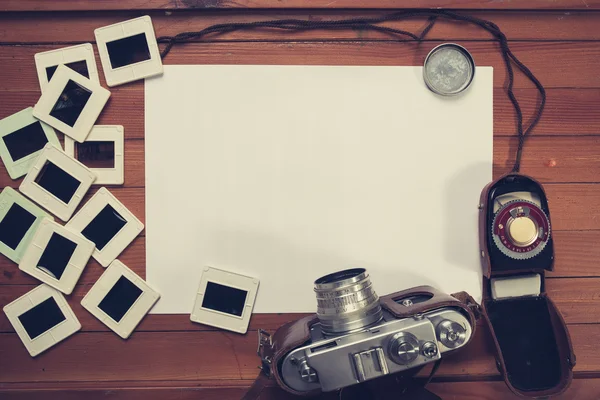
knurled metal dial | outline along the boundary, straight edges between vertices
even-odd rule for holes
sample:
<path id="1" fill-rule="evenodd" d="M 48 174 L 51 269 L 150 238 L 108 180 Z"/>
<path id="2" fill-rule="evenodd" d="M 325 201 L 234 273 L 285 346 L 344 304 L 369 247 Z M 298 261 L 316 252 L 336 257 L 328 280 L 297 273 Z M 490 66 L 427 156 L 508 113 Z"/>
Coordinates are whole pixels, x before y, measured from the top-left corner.
<path id="1" fill-rule="evenodd" d="M 491 229 L 492 238 L 495 244 L 500 251 L 507 256 L 514 259 L 520 260 L 532 258 L 541 252 L 545 247 L 550 237 L 550 222 L 547 216 L 539 206 L 532 202 L 518 199 L 510 201 L 502 205 L 495 214 Z"/>
<path id="2" fill-rule="evenodd" d="M 443 345 L 450 349 L 454 349 L 463 344 L 466 340 L 466 330 L 463 326 L 456 322 L 449 320 L 445 320 L 440 322 L 436 328 L 438 339 Z"/>
<path id="3" fill-rule="evenodd" d="M 388 349 L 390 357 L 396 364 L 405 365 L 412 363 L 418 357 L 420 350 L 419 341 L 413 334 L 406 332 L 401 332 L 395 335 L 394 335 L 389 344 Z"/>

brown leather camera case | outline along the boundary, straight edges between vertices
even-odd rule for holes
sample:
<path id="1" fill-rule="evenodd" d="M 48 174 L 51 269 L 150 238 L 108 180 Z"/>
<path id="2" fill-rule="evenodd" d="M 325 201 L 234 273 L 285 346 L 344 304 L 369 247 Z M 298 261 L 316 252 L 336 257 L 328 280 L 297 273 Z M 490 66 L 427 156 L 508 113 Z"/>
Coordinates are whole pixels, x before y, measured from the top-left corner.
<path id="1" fill-rule="evenodd" d="M 314 314 L 282 326 L 271 336 L 259 337 L 258 355 L 263 359 L 262 372 L 243 400 L 257 399 L 270 379 L 274 379 L 278 386 L 290 393 L 299 396 L 313 396 L 321 394 L 320 390 L 301 393 L 290 388 L 284 383 L 279 370 L 279 365 L 288 352 L 305 343 L 310 337 L 310 327 L 319 321 Z M 421 286 L 387 295 L 380 298 L 382 308 L 398 318 L 410 317 L 417 314 L 445 307 L 451 307 L 463 312 L 470 322 L 473 332 L 471 339 L 475 335 L 476 317 L 473 311 L 479 309 L 472 297 L 465 292 L 461 292 L 450 295 L 441 292 L 431 286 Z M 430 298 L 425 301 L 407 306 L 400 304 L 401 300 L 409 297 L 425 295 Z M 405 372 L 412 376 L 421 369 L 415 368 Z M 375 385 L 379 385 L 384 377 L 371 381 Z M 395 398 L 399 396 L 397 392 L 392 392 Z"/>
<path id="2" fill-rule="evenodd" d="M 551 250 L 538 265 L 534 261 L 536 256 L 526 263 L 517 260 L 512 264 L 501 267 L 495 266 L 490 256 L 491 249 L 488 239 L 491 234 L 490 209 L 494 205 L 490 193 L 503 185 L 518 185 L 522 184 L 531 188 L 537 186 L 544 210 L 550 219 L 544 188 L 533 178 L 521 174 L 511 173 L 503 176 L 487 185 L 482 192 L 479 205 L 480 213 L 479 221 L 481 254 L 483 265 L 484 281 L 482 307 L 482 313 L 488 325 L 496 347 L 497 366 L 507 385 L 513 392 L 519 395 L 533 398 L 551 396 L 564 392 L 572 381 L 572 370 L 575 364 L 575 357 L 567 328 L 561 315 L 553 302 L 545 291 L 544 284 L 545 271 L 552 271 L 554 262 L 554 253 L 553 244 L 549 243 Z M 509 277 L 532 273 L 541 274 L 541 294 L 537 296 L 514 297 L 496 300 L 492 299 L 490 286 L 492 277 Z"/>

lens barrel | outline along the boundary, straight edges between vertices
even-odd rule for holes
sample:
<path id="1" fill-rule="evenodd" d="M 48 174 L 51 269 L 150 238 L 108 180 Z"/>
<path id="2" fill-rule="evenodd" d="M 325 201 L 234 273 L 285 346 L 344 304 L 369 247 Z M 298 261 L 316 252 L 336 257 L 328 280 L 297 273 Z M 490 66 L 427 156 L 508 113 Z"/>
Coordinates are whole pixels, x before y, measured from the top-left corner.
<path id="1" fill-rule="evenodd" d="M 367 271 L 361 267 L 337 272 L 324 276 L 316 280 L 314 285 L 317 301 L 317 313 L 323 333 L 330 335 L 337 335 L 355 331 L 378 322 L 383 318 L 379 298 L 373 288 Z"/>

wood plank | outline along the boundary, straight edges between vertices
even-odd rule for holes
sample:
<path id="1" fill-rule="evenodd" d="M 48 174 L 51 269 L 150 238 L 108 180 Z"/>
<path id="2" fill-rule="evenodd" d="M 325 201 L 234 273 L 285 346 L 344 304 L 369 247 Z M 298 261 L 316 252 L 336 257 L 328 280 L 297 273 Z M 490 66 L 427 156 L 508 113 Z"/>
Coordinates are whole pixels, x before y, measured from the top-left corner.
<path id="1" fill-rule="evenodd" d="M 10 363 L 3 362 L 0 366 L 0 382 L 47 381 L 68 382 L 94 380 L 99 382 L 104 381 L 140 380 L 149 381 L 157 379 L 172 380 L 227 379 L 251 378 L 257 370 L 258 360 L 256 354 L 256 338 L 253 334 L 244 336 L 221 332 L 170 332 L 136 333 L 127 340 L 123 340 L 113 333 L 104 332 L 100 333 L 79 333 L 59 344 L 53 349 L 32 360 L 15 334 L 0 334 L 0 354 L 3 360 L 11 360 Z"/>
<path id="2" fill-rule="evenodd" d="M 201 324 L 191 322 L 189 314 L 171 315 L 147 315 L 136 329 L 136 332 L 197 331 L 219 331 L 216 328 Z M 95 281 L 88 284 L 78 284 L 73 293 L 66 297 L 74 312 L 82 325 L 82 332 L 111 332 L 107 327 L 81 306 L 81 300 L 87 293 Z M 251 319 L 249 330 L 256 332 L 259 328 L 274 331 L 285 323 L 298 319 L 309 314 L 287 314 L 275 313 L 273 314 L 254 314 Z M 14 300 L 36 287 L 40 282 L 34 280 L 33 284 L 6 286 L 0 286 L 0 309 Z M 0 313 L 0 333 L 15 332 L 4 313 Z M 255 333 L 249 333 L 250 336 L 255 336 Z"/>
<path id="3" fill-rule="evenodd" d="M 257 374 L 256 338 L 252 334 L 240 335 L 224 332 L 137 332 L 127 341 L 120 339 L 116 334 L 104 332 L 77 334 L 37 357 L 32 359 L 25 350 L 16 334 L 8 333 L 0 334 L 0 357 L 11 362 L 0 363 L 0 382 L 90 382 L 151 381 L 156 380 L 197 381 L 219 379 L 254 379 Z M 481 327 L 469 345 L 459 352 L 447 355 L 436 377 L 466 380 L 497 378 L 499 374 L 495 364 L 492 345 L 486 328 Z M 595 377 L 600 369 L 600 352 L 595 344 L 600 340 L 600 332 L 597 325 L 571 325 L 569 329 L 578 359 L 575 371 L 588 377 Z"/>
<path id="4" fill-rule="evenodd" d="M 134 90 L 125 90 L 118 88 L 111 88 L 111 96 L 108 102 L 96 123 L 98 125 L 120 125 L 124 126 L 125 139 L 134 139 L 144 138 L 144 94 L 143 87 L 140 86 Z M 13 91 L 0 91 L 0 98 L 3 100 L 0 103 L 0 119 L 4 118 L 24 109 L 35 105 L 40 97 L 39 89 L 35 88 L 31 90 Z M 126 170 L 126 183 L 128 183 L 127 174 Z M 37 77 L 35 83 L 37 86 Z"/>
<path id="5" fill-rule="evenodd" d="M 209 327 L 193 324 L 184 316 L 151 316 L 143 321 L 138 330 L 126 344 L 78 306 L 78 302 L 104 269 L 92 262 L 83 278 L 87 285 L 80 285 L 70 299 L 84 326 L 84 331 L 36 359 L 29 357 L 14 333 L 0 333 L 0 359 L 11 362 L 0 362 L 0 381 L 19 381 L 15 383 L 0 383 L 0 398 L 94 398 L 110 396 L 129 399 L 166 398 L 239 398 L 256 374 L 255 337 L 253 332 L 243 336 L 215 331 Z M 596 303 L 599 279 L 553 279 L 562 275 L 598 277 L 597 261 L 600 254 L 598 222 L 600 194 L 594 185 L 547 185 L 553 213 L 553 228 L 569 230 L 555 231 L 558 264 L 547 283 L 547 289 L 569 323 L 579 360 L 576 377 L 600 377 L 600 353 L 595 345 L 600 336 Z M 598 42 L 578 48 L 582 55 L 566 54 L 567 61 L 558 61 L 555 71 L 543 72 L 543 83 L 550 82 L 548 109 L 535 135 L 596 135 L 600 133 L 596 110 L 600 104 L 600 80 L 591 65 L 598 56 Z M 289 55 L 298 63 L 317 63 L 328 56 L 338 63 L 356 57 L 392 64 L 405 59 L 414 64 L 414 51 L 408 50 L 412 57 L 398 56 L 393 52 L 406 52 L 401 43 L 380 57 L 373 52 L 359 57 L 360 46 L 370 46 L 383 36 L 364 32 L 312 32 L 294 35 L 295 40 L 351 39 L 352 50 L 342 47 L 328 43 L 313 56 L 310 44 L 272 43 L 266 56 L 256 55 L 264 44 L 259 44 L 247 53 L 236 48 L 230 56 L 228 43 L 216 49 L 210 44 L 196 44 L 177 47 L 169 57 L 180 63 L 190 60 L 196 62 L 214 51 L 224 53 L 208 55 L 211 63 L 268 60 L 281 63 Z M 526 149 L 523 170 L 547 182 L 597 182 L 599 137 L 553 138 L 533 138 Z M 528 26 L 525 16 L 518 17 L 522 25 L 509 23 L 515 15 L 506 14 L 507 29 L 515 30 L 515 37 L 556 39 L 597 39 L 600 32 L 594 27 L 597 14 L 584 14 L 586 18 L 565 16 L 568 26 L 558 22 L 559 14 L 535 17 L 537 22 Z M 492 350 L 483 328 L 468 349 L 448 359 L 439 376 L 441 380 L 462 380 L 499 379 L 493 361 Z M 126 126 L 127 137 L 143 138 L 143 84 L 137 83 L 115 90 L 109 107 L 101 118 L 101 123 L 121 123 Z M 29 105 L 38 99 L 35 71 L 22 63 L 10 74 L 0 75 L 8 88 L 4 90 L 0 81 L 0 112 L 17 106 L 9 99 L 26 100 Z M 439 382 L 431 387 L 445 398 L 470 399 L 513 399 L 504 384 L 497 382 Z M 46 13 L 56 23 L 47 37 L 67 37 L 76 25 L 82 36 L 91 37 L 94 18 L 118 18 L 117 14 L 103 13 L 97 16 L 82 13 L 62 14 Z M 0 283 L 27 283 L 20 286 L 0 286 L 0 305 L 33 287 L 34 281 L 0 258 Z M 504 82 L 496 76 L 495 105 L 496 120 L 494 126 L 497 136 L 514 132 L 514 117 L 501 86 Z M 127 141 L 129 161 L 125 186 L 143 186 L 143 141 Z M 558 398 L 596 399 L 600 397 L 600 379 L 577 379 L 566 395 Z M 560 54 L 527 42 L 516 54 L 532 58 L 536 73 Z M 514 147 L 513 139 L 498 137 L 495 141 L 495 174 L 503 171 Z M 145 238 L 140 237 L 122 256 L 142 274 L 145 268 Z M 172 19 L 157 16 L 162 31 L 175 30 L 197 21 L 201 16 L 175 12 Z M 167 6 L 222 7 L 224 3 L 211 0 L 161 0 L 144 0 L 145 7 L 170 2 Z M 251 327 L 273 329 L 295 315 L 261 315 L 253 316 Z M 121 192 L 138 212 L 144 213 L 144 192 L 128 187 Z M 274 34 L 267 32 L 228 35 L 227 40 L 273 39 Z M 536 93 L 520 83 L 526 110 L 531 110 Z M 82 17 L 82 22 L 57 30 L 56 22 L 67 17 L 72 20 Z M 0 66 L 12 68 L 11 60 L 3 55 L 9 47 L 3 46 L 0 55 Z M 3 22 L 15 17 L 0 13 L 0 41 L 5 41 Z M 210 18 L 228 20 L 227 14 L 211 13 L 201 20 L 208 25 Z M 440 32 L 464 32 L 459 27 L 440 24 Z M 0 313 L 0 332 L 10 332 L 5 316 Z M 494 61 L 483 49 L 483 43 L 475 58 Z M 515 4 L 486 2 L 486 7 L 505 8 Z M 41 4 L 41 0 L 24 0 L 20 7 Z M 89 7 L 91 3 L 79 0 L 72 7 Z M 45 19 L 41 13 L 29 25 L 40 29 L 33 22 Z M 465 28 L 472 40 L 480 33 Z M 183 49 L 190 52 L 189 57 L 176 55 Z M 29 86 L 29 93 L 19 88 L 22 82 Z M 5 182 L 5 171 L 0 171 L 0 182 Z M 298 0 L 280 0 L 289 6 Z M 504 70 L 496 63 L 496 75 Z M 241 19 L 252 19 L 253 15 L 243 15 Z M 528 0 L 520 6 L 540 1 Z M 127 0 L 128 5 L 142 0 Z M 102 5 L 111 8 L 111 0 Z M 591 6 L 600 8 L 598 0 Z M 565 87 L 589 89 L 561 89 Z"/>
<path id="6" fill-rule="evenodd" d="M 58 13 L 50 15 L 43 12 L 34 12 L 23 15 L 29 23 L 24 25 L 21 18 L 14 18 L 14 14 L 0 14 L 0 25 L 3 29 L 0 33 L 0 43 L 54 43 L 95 42 L 94 29 L 140 16 L 138 11 L 120 11 L 98 13 Z M 226 23 L 244 23 L 269 20 L 294 19 L 314 21 L 326 21 L 353 18 L 375 18 L 389 13 L 384 11 L 362 10 L 314 10 L 249 10 L 241 14 L 235 11 L 209 12 L 197 10 L 176 11 L 168 13 L 161 11 L 151 11 L 147 13 L 152 19 L 157 36 L 172 36 L 185 31 L 198 31 L 212 25 Z M 597 28 L 597 14 L 588 12 L 489 12 L 469 11 L 468 15 L 492 21 L 501 28 L 510 40 L 600 40 L 600 32 Z M 277 41 L 285 38 L 297 40 L 325 40 L 346 39 L 359 40 L 390 39 L 389 33 L 360 30 L 317 30 L 290 32 L 285 33 L 269 29 L 257 30 L 243 30 L 206 37 L 212 40 L 258 40 Z M 427 36 L 427 40 L 490 39 L 491 35 L 478 26 L 439 19 Z M 426 25 L 426 18 L 412 18 L 407 20 L 386 22 L 383 26 L 419 33 Z M 28 26 L 37 26 L 35 31 Z"/>
<path id="7" fill-rule="evenodd" d="M 225 380 L 199 384 L 180 382 L 137 382 L 99 385 L 93 382 L 53 388 L 50 383 L 41 385 L 33 383 L 10 385 L 4 384 L 0 386 L 0 397 L 7 400 L 44 400 L 60 396 L 61 400 L 78 400 L 84 398 L 88 400 L 103 400 L 110 396 L 123 400 L 161 400 L 165 399 L 192 400 L 202 399 L 207 400 L 240 399 L 253 382 L 249 380 Z M 435 380 L 427 388 L 445 399 L 476 400 L 516 400 L 521 399 L 510 392 L 504 382 L 498 381 L 456 382 L 439 382 Z M 575 379 L 564 395 L 552 397 L 556 400 L 597 400 L 600 396 L 600 379 Z M 262 394 L 261 400 L 280 400 L 287 399 L 278 388 L 269 385 Z M 332 393 L 329 398 L 335 400 L 339 398 L 337 393 Z M 298 397 L 289 397 L 290 400 Z"/>
<path id="8" fill-rule="evenodd" d="M 594 122 L 591 117 L 600 106 L 600 90 L 594 89 L 571 90 L 567 89 L 548 89 L 547 94 L 547 102 L 541 120 L 532 133 L 532 136 L 539 135 L 592 135 L 600 133 L 600 122 L 597 117 Z M 494 133 L 503 135 L 516 133 L 515 123 L 516 119 L 514 111 L 504 90 L 500 89 L 494 89 Z M 535 90 L 522 89 L 514 91 L 526 116 L 533 115 L 538 96 Z"/>
<path id="9" fill-rule="evenodd" d="M 567 136 L 588 135 L 600 135 L 600 119 L 596 117 L 595 112 L 600 106 L 600 89 L 548 89 L 547 94 L 547 105 L 541 120 L 531 135 L 563 135 Z M 125 135 L 127 139 L 144 138 L 144 94 L 142 85 L 135 84 L 111 89 L 112 94 L 108 104 L 101 114 L 98 124 L 119 124 L 125 126 Z M 15 82 L 17 88 L 22 85 L 30 87 L 15 91 L 0 91 L 0 96 L 3 100 L 0 104 L 0 119 L 8 116 L 36 103 L 40 96 L 36 81 L 26 82 L 20 78 Z M 494 93 L 494 136 L 514 135 L 516 131 L 514 111 L 503 88 L 495 88 Z M 524 115 L 532 115 L 537 97 L 537 91 L 530 89 L 518 89 L 515 94 L 521 103 Z M 21 76 L 35 79 L 34 72 L 30 72 Z"/>
<path id="10" fill-rule="evenodd" d="M 600 230 L 600 185 L 596 184 L 546 184 L 545 187 L 552 212 L 553 229 L 558 231 L 565 230 L 571 231 L 576 230 Z M 133 188 L 117 187 L 111 188 L 111 192 L 143 222 L 145 222 L 145 188 L 141 187 Z M 98 190 L 94 187 L 86 196 L 81 204 L 83 204 Z"/>
<path id="11" fill-rule="evenodd" d="M 553 229 L 558 230 L 595 230 L 600 228 L 600 185 L 594 184 L 590 185 L 584 184 L 548 184 L 544 186 L 547 194 L 552 216 Z"/>
<path id="12" fill-rule="evenodd" d="M 131 187 L 111 186 L 107 186 L 107 189 L 118 199 L 138 218 L 145 224 L 145 191 L 143 187 Z M 76 211 L 77 212 L 81 209 L 94 194 L 98 191 L 101 186 L 98 185 L 91 188 L 84 197 Z M 18 181 L 10 181 L 8 184 L 0 185 L 0 187 L 10 186 L 18 189 Z M 58 223 L 64 224 L 61 220 L 56 219 Z M 145 235 L 145 231 L 142 231 L 141 237 Z"/>
<path id="13" fill-rule="evenodd" d="M 84 399 L 89 400 L 116 398 L 122 400 L 165 400 L 163 399 L 192 400 L 210 400 L 241 399 L 244 395 L 247 389 L 246 387 L 205 388 L 201 387 L 197 388 L 179 388 L 167 389 L 151 387 L 141 387 L 133 389 L 125 389 L 120 387 L 91 389 L 72 389 L 70 385 L 64 388 L 53 390 L 30 390 L 26 389 L 18 390 L 4 390 L 0 389 L 0 398 L 7 400 L 45 400 L 49 399 L 74 400 Z M 273 397 L 279 395 L 279 393 L 271 394 L 275 389 L 268 388 L 269 392 L 268 397 L 261 395 L 261 400 L 274 399 L 282 400 L 281 397 Z M 248 381 L 242 381 L 249 385 L 252 383 Z"/>
<path id="14" fill-rule="evenodd" d="M 600 182 L 600 136 L 581 136 L 577 137 L 532 137 L 527 141 L 522 162 L 522 172 L 534 176 L 543 183 L 596 183 Z M 144 140 L 125 140 L 125 187 L 145 187 Z M 499 137 L 494 137 L 494 173 L 495 177 L 510 171 L 513 165 L 517 143 L 517 138 Z M 3 164 L 0 168 L 0 185 L 18 187 L 23 179 L 11 180 Z"/>
<path id="15" fill-rule="evenodd" d="M 130 246 L 125 249 L 123 253 L 119 256 L 119 260 L 121 261 L 143 278 L 145 278 L 146 272 L 146 237 L 140 236 L 134 240 Z M 19 270 L 17 265 L 4 256 L 0 256 L 0 285 L 6 284 L 17 285 L 34 285 L 38 283 L 36 279 Z M 105 269 L 96 261 L 92 258 L 88 263 L 79 281 L 80 285 L 92 284 L 97 281 Z"/>
<path id="16" fill-rule="evenodd" d="M 101 185 L 111 189 L 122 187 L 141 187 L 145 186 L 145 152 L 143 140 L 132 140 L 126 139 L 124 149 L 125 153 L 124 166 L 124 185 Z M 18 188 L 24 177 L 14 180 L 11 179 L 3 163 L 0 163 L 0 187 L 10 186 L 14 188 Z M 119 125 L 130 126 L 132 122 L 128 120 Z M 129 136 L 129 132 L 125 128 L 125 137 Z M 59 132 L 58 133 L 62 140 L 63 135 Z M 61 140 L 63 148 L 64 150 L 64 141 Z M 95 187 L 100 185 L 92 185 Z"/>
<path id="17" fill-rule="evenodd" d="M 207 64 L 276 64 L 295 65 L 299 64 L 316 65 L 420 65 L 430 50 L 442 42 L 431 41 L 423 43 L 406 42 L 339 43 L 213 43 L 209 45 L 202 43 L 193 43 L 180 46 L 165 58 L 166 64 L 193 64 L 200 60 Z M 600 56 L 600 44 L 593 42 L 575 42 L 571 43 L 551 42 L 511 42 L 511 48 L 517 57 L 531 69 L 547 88 L 555 87 L 568 88 L 578 87 L 595 88 L 600 87 L 600 75 L 595 74 L 596 66 L 594 61 Z M 495 66 L 494 87 L 504 87 L 506 75 L 497 46 L 489 42 L 471 42 L 458 40 L 471 52 L 478 66 Z M 518 77 L 515 81 L 515 88 L 534 87 L 523 77 Z M 548 60 L 552 60 L 552 68 L 548 68 Z"/>
<path id="18" fill-rule="evenodd" d="M 0 356 L 12 362 L 0 364 L 0 382 L 72 382 L 87 381 L 168 380 L 172 379 L 180 381 L 220 379 L 254 379 L 259 361 L 256 355 L 256 337 L 250 333 L 244 336 L 222 332 L 136 332 L 127 342 L 110 332 L 93 333 L 78 333 L 35 359 L 31 359 L 15 334 L 0 334 Z M 494 376 L 498 375 L 484 328 L 478 334 L 464 351 L 449 356 L 439 372 L 439 376 L 464 376 L 470 374 L 482 376 Z"/>
<path id="19" fill-rule="evenodd" d="M 555 279 L 546 279 L 546 290 L 557 306 L 566 322 L 570 324 L 585 323 L 596 324 L 600 323 L 600 310 L 598 306 L 598 299 L 600 296 L 600 278 L 565 278 Z"/>
<path id="20" fill-rule="evenodd" d="M 547 275 L 554 277 L 599 277 L 598 260 L 600 256 L 600 230 L 578 230 L 562 231 L 555 228 L 554 232 L 556 257 L 555 270 Z M 145 278 L 146 254 L 144 231 L 118 258 L 141 276 Z M 36 284 L 37 280 L 18 270 L 17 264 L 0 255 L 0 285 Z M 80 280 L 80 284 L 90 284 L 96 281 L 104 270 L 96 261 L 91 259 Z M 555 207 L 557 203 L 552 200 L 553 223 L 556 228 L 559 218 Z M 570 224 L 570 220 L 575 215 L 566 213 L 562 223 L 563 226 Z M 124 200 L 127 204 L 135 203 L 139 199 L 127 196 Z M 585 214 L 576 220 L 585 221 L 590 218 Z M 582 185 L 594 188 L 599 185 Z M 122 194 L 117 191 L 117 196 L 122 199 Z M 585 210 L 585 205 L 578 207 Z"/>
<path id="21" fill-rule="evenodd" d="M 121 187 L 108 187 L 108 190 L 118 199 L 138 218 L 145 224 L 145 203 L 144 188 L 139 187 L 135 188 Z M 98 190 L 101 186 L 93 186 L 84 197 L 76 211 L 77 213 Z M 19 181 L 11 181 L 10 186 L 19 187 L 13 183 Z M 56 222 L 63 224 L 64 223 L 56 218 Z M 140 236 L 145 236 L 145 231 L 141 232 Z M 1 184 L 0 187 L 4 187 Z"/>
<path id="22" fill-rule="evenodd" d="M 233 42 L 188 43 L 176 46 L 164 60 L 165 64 L 253 64 L 278 65 L 421 65 L 429 51 L 442 42 L 438 41 L 416 42 L 379 41 L 371 42 L 300 42 L 296 41 L 282 42 Z M 600 43 L 594 41 L 572 42 L 541 42 L 523 41 L 510 43 L 514 54 L 533 71 L 546 88 L 600 88 L 600 76 L 597 72 L 595 61 L 600 55 Z M 33 58 L 35 53 L 61 47 L 54 45 L 29 45 L 25 46 L 3 46 L 0 55 L 0 91 L 37 90 L 38 85 Z M 489 41 L 472 41 L 456 40 L 471 52 L 477 65 L 494 67 L 494 88 L 504 88 L 506 72 L 497 44 Z M 532 84 L 520 73 L 515 81 L 515 88 L 533 88 Z M 116 89 L 142 87 L 141 81 Z M 548 60 L 553 60 L 551 69 Z M 101 72 L 101 83 L 105 83 Z"/>
<path id="23" fill-rule="evenodd" d="M 434 382 L 428 386 L 430 390 L 445 399 L 468 400 L 517 400 L 524 398 L 515 395 L 509 390 L 503 381 L 488 382 Z M 597 400 L 600 396 L 600 379 L 575 379 L 566 392 L 561 395 L 552 397 L 553 400 Z"/>
<path id="24" fill-rule="evenodd" d="M 135 130 L 131 133 L 128 128 L 139 126 L 141 124 L 126 118 L 120 125 L 123 125 L 125 129 L 125 152 L 124 167 L 125 179 L 123 185 L 104 185 L 110 190 L 122 187 L 145 187 L 145 144 L 144 140 L 132 140 L 128 137 L 136 134 Z M 4 187 L 9 186 L 15 189 L 19 187 L 24 177 L 15 180 L 11 179 L 3 163 L 0 163 L 0 187 Z M 59 132 L 57 132 L 61 140 L 64 136 Z M 141 130 L 143 136 L 143 121 Z M 91 187 L 98 187 L 101 185 L 94 185 Z M 100 122 L 98 125 L 105 124 Z M 143 120 L 143 116 L 140 118 Z"/>
<path id="25" fill-rule="evenodd" d="M 600 323 L 600 310 L 597 306 L 597 299 L 600 295 L 600 278 L 563 278 L 561 279 L 547 279 L 546 284 L 546 290 L 554 301 L 568 324 L 591 323 Z M 191 322 L 188 314 L 182 315 L 148 315 L 137 328 L 135 332 L 180 331 L 212 331 L 217 330 L 211 327 Z M 91 284 L 79 284 L 71 296 L 67 296 L 68 301 L 81 323 L 83 332 L 109 332 L 108 328 L 89 313 L 80 304 L 83 297 L 91 288 Z M 264 329 L 273 331 L 285 323 L 299 318 L 308 314 L 253 314 L 251 321 L 250 330 Z M 36 287 L 39 282 L 34 282 L 30 285 L 24 285 L 0 286 L 0 309 L 6 305 Z M 3 312 L 0 316 L 0 333 L 15 332 Z"/>
<path id="26" fill-rule="evenodd" d="M 573 276 L 573 277 L 596 276 L 600 276 L 600 268 L 598 268 L 598 260 L 600 260 L 600 231 L 558 231 L 554 230 L 554 241 L 556 257 L 554 271 L 548 273 L 548 276 L 553 277 Z"/>
<path id="27" fill-rule="evenodd" d="M 125 155 L 124 163 L 125 173 L 124 187 L 134 187 L 145 186 L 145 142 L 142 140 L 126 140 L 124 148 Z M 569 166 L 560 166 L 568 170 Z M 600 137 L 598 137 L 598 143 L 600 143 Z M 559 165 L 557 161 L 557 167 Z"/>
<path id="28" fill-rule="evenodd" d="M 570 277 L 600 277 L 600 269 L 598 269 L 598 259 L 600 259 L 600 230 L 593 231 L 554 231 L 556 257 L 555 268 L 553 272 L 549 272 L 548 276 L 553 278 Z M 118 258 L 140 276 L 145 277 L 146 271 L 146 258 L 145 237 L 138 237 Z M 36 285 L 39 281 L 18 270 L 17 264 L 0 255 L 0 285 Z M 90 285 L 97 281 L 104 270 L 95 260 L 91 259 L 79 281 L 80 285 Z"/>
<path id="29" fill-rule="evenodd" d="M 543 183 L 558 183 L 563 182 L 578 183 L 595 183 L 600 182 L 600 136 L 566 137 L 531 137 L 526 141 L 521 166 L 521 172 L 533 176 Z M 517 138 L 506 138 L 494 138 L 494 178 L 512 170 L 518 142 Z"/>
<path id="30" fill-rule="evenodd" d="M 164 59 L 167 64 L 191 64 L 201 61 L 206 64 L 276 64 L 295 65 L 299 64 L 316 65 L 420 65 L 430 50 L 442 42 L 430 41 L 425 43 L 405 42 L 401 43 L 389 42 L 355 43 L 351 42 L 297 43 L 192 43 L 179 46 Z M 596 66 L 594 61 L 600 54 L 600 44 L 593 42 L 512 42 L 511 48 L 515 55 L 534 72 L 547 88 L 555 87 L 568 88 L 578 87 L 597 88 L 600 84 L 600 76 L 595 74 Z M 495 67 L 494 80 L 494 87 L 505 87 L 506 73 L 497 46 L 489 42 L 472 42 L 459 40 L 472 54 L 477 65 Z M 518 77 L 515 82 L 515 88 L 534 87 L 523 77 Z M 552 60 L 552 68 L 548 67 L 548 60 Z"/>
<path id="31" fill-rule="evenodd" d="M 307 8 L 307 3 L 302 0 L 280 0 L 276 2 L 265 0 L 129 0 L 125 1 L 113 0 L 103 0 L 101 5 L 92 0 L 81 0 L 77 1 L 67 0 L 55 0 L 51 2 L 44 0 L 4 0 L 0 6 L 0 11 L 60 11 L 67 10 L 71 11 L 106 10 L 144 10 L 159 9 L 168 10 L 191 9 L 268 8 Z M 572 10 L 591 10 L 600 8 L 600 3 L 596 0 L 589 0 L 582 2 L 575 0 L 565 0 L 558 2 L 551 2 L 543 0 L 530 0 L 515 2 L 500 2 L 485 0 L 417 0 L 413 1 L 399 0 L 358 1 L 348 0 L 313 0 L 310 4 L 310 8 L 363 8 L 370 9 L 379 8 L 383 9 L 398 8 L 435 8 L 507 10 L 528 10 L 532 9 L 543 10 L 563 9 Z"/>

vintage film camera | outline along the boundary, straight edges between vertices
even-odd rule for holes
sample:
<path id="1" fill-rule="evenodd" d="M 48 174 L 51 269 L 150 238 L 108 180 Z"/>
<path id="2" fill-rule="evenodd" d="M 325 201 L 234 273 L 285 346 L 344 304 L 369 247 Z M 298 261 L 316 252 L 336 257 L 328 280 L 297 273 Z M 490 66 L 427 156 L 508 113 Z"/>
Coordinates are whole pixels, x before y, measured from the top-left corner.
<path id="1" fill-rule="evenodd" d="M 318 314 L 283 326 L 272 337 L 259 330 L 259 354 L 263 360 L 263 371 L 266 367 L 282 388 L 294 394 L 313 394 L 332 391 L 384 376 L 418 368 L 440 359 L 443 354 L 464 347 L 473 336 L 474 318 L 467 300 L 469 296 L 464 292 L 453 297 L 426 286 L 411 289 L 380 298 L 376 294 L 366 269 L 359 268 L 333 273 L 318 279 L 314 284 L 318 306 Z"/>

